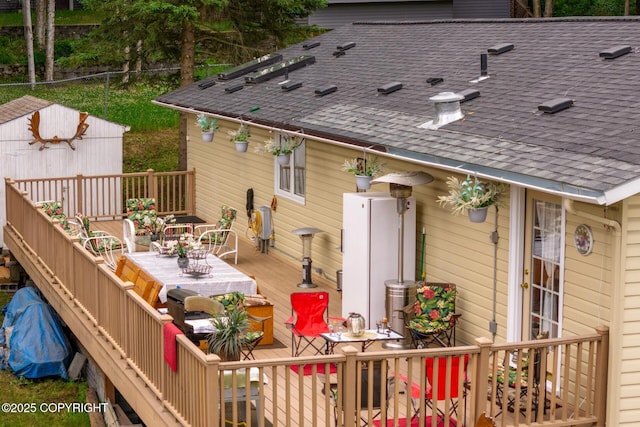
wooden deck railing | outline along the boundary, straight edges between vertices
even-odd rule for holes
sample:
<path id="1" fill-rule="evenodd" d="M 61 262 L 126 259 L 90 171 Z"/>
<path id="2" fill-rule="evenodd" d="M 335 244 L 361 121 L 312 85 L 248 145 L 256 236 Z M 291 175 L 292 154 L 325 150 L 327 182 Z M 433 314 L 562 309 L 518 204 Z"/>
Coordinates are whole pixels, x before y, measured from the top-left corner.
<path id="1" fill-rule="evenodd" d="M 157 212 L 161 215 L 171 214 L 182 215 L 192 215 L 195 211 L 195 171 L 155 172 L 150 169 L 146 172 L 115 175 L 84 176 L 80 174 L 74 177 L 49 178 L 14 180 L 15 185 L 35 202 L 46 201 L 57 201 L 62 203 L 63 211 L 72 216 L 79 212 L 91 218 L 119 219 L 123 217 L 126 199 L 135 198 L 155 198 Z"/>
<path id="2" fill-rule="evenodd" d="M 451 395 L 466 396 L 454 417 L 470 426 L 484 410 L 490 415 L 505 410 L 497 420 L 501 426 L 521 425 L 570 426 L 604 425 L 608 350 L 608 329 L 600 328 L 592 335 L 495 345 L 481 337 L 472 346 L 419 350 L 404 350 L 362 353 L 350 346 L 342 348 L 341 354 L 319 356 L 222 363 L 217 356 L 205 354 L 183 336 L 177 337 L 178 369 L 174 373 L 164 360 L 163 325 L 173 319 L 154 310 L 132 291 L 132 284 L 123 282 L 105 266 L 103 260 L 92 255 L 37 208 L 23 184 L 8 180 L 6 184 L 7 216 L 5 243 L 94 360 L 148 425 L 182 425 L 203 426 L 240 425 L 246 419 L 247 425 L 272 426 L 333 426 L 335 422 L 348 427 L 359 425 L 359 418 L 372 419 L 377 411 L 372 403 L 377 393 L 382 400 L 380 419 L 410 419 L 415 416 L 419 425 L 436 426 L 437 407 L 445 412 L 444 426 L 450 425 Z M 469 357 L 466 369 L 460 364 L 459 382 L 445 385 L 445 396 L 433 395 L 434 410 L 426 405 L 426 358 L 442 358 L 449 373 L 455 357 Z M 539 354 L 541 380 L 538 405 L 532 393 L 520 394 L 523 386 L 519 382 L 528 366 L 525 355 Z M 514 388 L 505 387 L 505 393 L 498 395 L 498 381 L 490 381 L 489 376 L 496 378 L 499 365 L 513 367 L 517 380 Z M 436 368 L 431 386 L 436 390 L 446 373 Z M 251 400 L 242 397 L 244 390 L 254 391 L 256 408 L 252 411 Z M 258 382 L 252 383 L 243 371 L 253 367 Z M 513 415 L 507 416 L 510 396 L 514 396 Z M 293 371 L 302 372 L 307 364 L 311 366 L 310 375 L 299 375 Z M 374 366 L 379 366 L 379 381 L 374 379 Z M 360 407 L 363 395 L 368 396 L 368 405 Z"/>

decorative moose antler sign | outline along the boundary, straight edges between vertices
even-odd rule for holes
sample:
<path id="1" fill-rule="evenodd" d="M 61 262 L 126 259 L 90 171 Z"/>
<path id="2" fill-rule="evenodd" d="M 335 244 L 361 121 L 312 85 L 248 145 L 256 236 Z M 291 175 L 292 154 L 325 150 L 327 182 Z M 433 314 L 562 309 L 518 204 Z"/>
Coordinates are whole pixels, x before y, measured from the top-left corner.
<path id="1" fill-rule="evenodd" d="M 90 115 L 86 112 L 79 112 L 79 122 L 74 136 L 70 138 L 59 138 L 57 135 L 52 138 L 46 139 L 41 137 L 39 132 L 40 118 L 39 110 L 38 112 L 37 110 L 29 120 L 30 124 L 29 129 L 32 133 L 35 139 L 28 144 L 31 145 L 38 142 L 42 144 L 39 149 L 40 151 L 46 148 L 48 143 L 54 144 L 58 144 L 61 142 L 65 142 L 70 146 L 73 151 L 75 148 L 73 141 L 77 139 L 81 140 L 86 131 L 89 126 L 85 121 Z"/>

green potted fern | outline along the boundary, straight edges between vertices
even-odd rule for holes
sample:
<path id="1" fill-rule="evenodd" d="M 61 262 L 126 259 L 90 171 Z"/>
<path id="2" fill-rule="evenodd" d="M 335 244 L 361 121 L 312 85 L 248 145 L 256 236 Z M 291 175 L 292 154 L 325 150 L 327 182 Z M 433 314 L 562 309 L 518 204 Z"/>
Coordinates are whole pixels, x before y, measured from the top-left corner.
<path id="1" fill-rule="evenodd" d="M 242 347 L 249 326 L 248 321 L 248 314 L 244 309 L 236 307 L 230 307 L 223 313 L 212 318 L 211 321 L 215 331 L 208 335 L 207 339 L 209 352 L 217 354 L 223 361 L 236 361 L 240 360 Z"/>
<path id="2" fill-rule="evenodd" d="M 214 135 L 215 131 L 220 127 L 215 118 L 209 117 L 203 114 L 198 114 L 196 119 L 196 123 L 201 130 L 202 138 L 203 142 L 212 142 Z"/>

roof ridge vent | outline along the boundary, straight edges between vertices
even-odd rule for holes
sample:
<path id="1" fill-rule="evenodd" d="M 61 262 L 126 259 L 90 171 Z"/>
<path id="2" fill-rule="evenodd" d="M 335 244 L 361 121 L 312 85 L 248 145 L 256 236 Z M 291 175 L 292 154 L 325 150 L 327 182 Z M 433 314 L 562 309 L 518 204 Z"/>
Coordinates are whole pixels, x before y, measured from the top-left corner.
<path id="1" fill-rule="evenodd" d="M 462 119 L 464 115 L 461 110 L 460 105 L 460 101 L 463 99 L 462 95 L 451 92 L 442 92 L 428 99 L 435 104 L 435 115 L 433 120 L 419 126 L 423 128 L 435 130 L 445 125 L 456 121 Z"/>
<path id="2" fill-rule="evenodd" d="M 204 80 L 198 84 L 198 87 L 201 89 L 205 89 L 215 85 L 216 83 L 216 81 L 212 79 L 207 79 L 209 80 Z"/>
<path id="3" fill-rule="evenodd" d="M 574 101 L 569 98 L 555 98 L 557 99 L 550 100 L 538 105 L 538 110 L 546 113 L 553 114 L 568 108 L 572 106 Z"/>
<path id="4" fill-rule="evenodd" d="M 314 41 L 316 42 L 309 42 L 302 45 L 303 49 L 305 50 L 309 50 L 314 48 L 320 46 L 321 43 L 318 41 Z"/>
<path id="5" fill-rule="evenodd" d="M 226 93 L 232 93 L 240 90 L 243 89 L 244 85 L 243 83 L 237 83 L 237 84 L 230 86 L 224 88 L 226 89 L 224 89 Z"/>
<path id="6" fill-rule="evenodd" d="M 403 85 L 401 82 L 392 82 L 380 87 L 377 89 L 378 93 L 383 94 L 389 94 L 398 90 L 402 89 Z"/>
<path id="7" fill-rule="evenodd" d="M 288 82 L 283 82 L 281 85 L 281 89 L 288 92 L 296 89 L 302 86 L 302 82 L 297 81 L 299 82 L 286 81 Z"/>
<path id="8" fill-rule="evenodd" d="M 459 101 L 462 103 L 469 101 L 476 98 L 480 96 L 480 92 L 476 89 L 468 88 L 457 93 L 463 97 L 464 98 Z"/>
<path id="9" fill-rule="evenodd" d="M 337 86 L 333 84 L 327 84 L 316 89 L 314 94 L 321 97 L 334 92 L 337 91 Z"/>
<path id="10" fill-rule="evenodd" d="M 619 46 L 615 46 L 608 49 L 604 50 L 599 53 L 599 56 L 605 59 L 614 59 L 629 53 L 631 50 L 631 46 L 625 45 L 621 45 Z"/>
<path id="11" fill-rule="evenodd" d="M 503 43 L 501 44 L 495 45 L 487 49 L 488 53 L 492 55 L 499 55 L 514 49 L 514 45 L 510 43 Z"/>
<path id="12" fill-rule="evenodd" d="M 337 46 L 337 49 L 340 50 L 347 50 L 352 48 L 356 46 L 356 43 L 354 42 L 349 42 Z"/>
<path id="13" fill-rule="evenodd" d="M 218 74 L 218 80 L 230 80 L 237 77 L 247 74 L 260 68 L 269 65 L 273 64 L 282 60 L 282 54 L 268 54 L 253 60 L 230 69 Z"/>

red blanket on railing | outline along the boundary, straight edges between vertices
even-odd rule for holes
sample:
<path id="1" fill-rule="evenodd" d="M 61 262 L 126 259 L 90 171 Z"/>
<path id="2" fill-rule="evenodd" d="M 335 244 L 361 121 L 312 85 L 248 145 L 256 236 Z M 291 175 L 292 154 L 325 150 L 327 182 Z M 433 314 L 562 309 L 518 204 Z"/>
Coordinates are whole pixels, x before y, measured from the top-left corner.
<path id="1" fill-rule="evenodd" d="M 176 372 L 177 368 L 177 347 L 176 336 L 183 333 L 174 323 L 169 322 L 164 324 L 163 330 L 164 344 L 164 358 L 166 362 L 172 370 L 172 371 Z"/>

